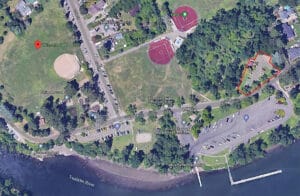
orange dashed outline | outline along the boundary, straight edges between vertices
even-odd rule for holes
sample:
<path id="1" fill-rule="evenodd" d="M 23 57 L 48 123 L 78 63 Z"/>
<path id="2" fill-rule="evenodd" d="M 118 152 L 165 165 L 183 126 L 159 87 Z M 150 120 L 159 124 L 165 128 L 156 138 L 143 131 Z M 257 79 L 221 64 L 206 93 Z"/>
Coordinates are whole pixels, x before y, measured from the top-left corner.
<path id="1" fill-rule="evenodd" d="M 258 51 L 254 57 L 255 58 L 249 58 L 249 59 L 242 73 L 242 78 L 241 76 L 240 81 L 237 87 L 237 88 L 239 92 L 240 93 L 246 96 L 252 95 L 254 92 L 262 88 L 265 84 L 269 82 L 276 77 L 281 73 L 281 70 L 276 66 L 272 63 L 272 56 L 263 51 Z M 277 72 L 274 74 L 269 78 L 260 83 L 256 88 L 247 93 L 243 91 L 240 87 L 247 72 L 248 68 L 248 66 L 251 60 L 255 61 L 258 56 L 259 55 L 264 55 L 269 57 L 269 62 L 268 62 Z"/>

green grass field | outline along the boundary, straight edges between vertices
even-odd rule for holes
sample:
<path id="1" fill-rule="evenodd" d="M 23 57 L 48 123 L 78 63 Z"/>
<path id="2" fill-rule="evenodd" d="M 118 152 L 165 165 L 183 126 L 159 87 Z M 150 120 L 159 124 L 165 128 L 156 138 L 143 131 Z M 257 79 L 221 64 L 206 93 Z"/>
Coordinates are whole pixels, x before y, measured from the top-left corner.
<path id="1" fill-rule="evenodd" d="M 6 90 L 14 100 L 14 104 L 25 106 L 33 111 L 37 111 L 37 109 L 48 95 L 41 93 L 45 90 L 52 91 L 62 91 L 65 85 L 65 81 L 57 76 L 53 68 L 53 63 L 58 56 L 64 53 L 69 53 L 73 54 L 79 52 L 79 48 L 76 48 L 72 45 L 73 41 L 72 33 L 66 28 L 66 21 L 63 10 L 59 6 L 58 1 L 42 1 L 44 6 L 44 11 L 38 14 L 34 14 L 32 24 L 26 31 L 24 35 L 13 40 L 9 47 L 7 47 L 4 54 L 4 58 L 0 59 L 0 82 L 5 84 Z M 38 39 L 45 43 L 65 44 L 64 46 L 58 47 L 43 47 L 39 50 L 34 49 L 34 41 Z"/>
<path id="2" fill-rule="evenodd" d="M 170 3 L 170 7 L 174 12 L 175 10 L 175 9 L 181 5 L 187 5 L 195 9 L 197 11 L 199 19 L 207 19 L 212 18 L 219 9 L 223 8 L 227 10 L 228 10 L 234 7 L 237 1 L 238 0 L 213 0 L 209 1 L 205 0 L 196 0 L 198 1 L 192 0 L 180 0 L 182 1 L 174 0 L 169 0 L 168 2 Z M 158 2 L 160 5 L 166 1 L 164 0 L 158 0 Z"/>
<path id="3" fill-rule="evenodd" d="M 206 170 L 213 170 L 225 168 L 227 166 L 226 164 L 225 155 L 228 156 L 229 154 L 229 150 L 227 149 L 215 155 L 210 156 L 206 155 L 201 156 L 201 160 L 203 164 L 203 168 Z"/>
<path id="4" fill-rule="evenodd" d="M 112 149 L 117 149 L 122 150 L 123 148 L 131 143 L 134 144 L 134 136 L 131 134 L 127 135 L 118 137 L 115 137 L 113 140 Z"/>
<path id="5" fill-rule="evenodd" d="M 178 64 L 174 60 L 168 65 L 155 65 L 150 62 L 147 55 L 147 46 L 140 49 L 127 55 L 121 57 L 107 64 L 106 65 L 106 69 L 113 87 L 120 102 L 122 107 L 125 108 L 131 103 L 135 103 L 140 108 L 147 106 L 149 99 L 153 97 L 159 98 L 157 97 L 163 98 L 167 96 L 174 98 L 178 96 L 184 96 L 188 101 L 188 97 L 191 92 L 191 84 L 185 73 Z"/>

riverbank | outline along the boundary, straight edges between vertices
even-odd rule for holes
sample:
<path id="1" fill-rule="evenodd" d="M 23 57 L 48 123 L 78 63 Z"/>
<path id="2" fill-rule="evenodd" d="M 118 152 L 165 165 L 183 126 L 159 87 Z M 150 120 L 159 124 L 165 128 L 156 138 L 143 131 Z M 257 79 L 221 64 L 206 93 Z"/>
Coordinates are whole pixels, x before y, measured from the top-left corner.
<path id="1" fill-rule="evenodd" d="M 75 157 L 80 161 L 84 161 L 87 166 L 91 167 L 100 178 L 104 182 L 115 185 L 127 188 L 136 189 L 145 191 L 146 190 L 150 191 L 170 189 L 171 188 L 189 183 L 196 179 L 195 173 L 182 173 L 177 175 L 167 174 L 161 174 L 153 169 L 143 169 L 139 168 L 137 169 L 115 163 L 109 160 L 105 160 L 97 158 L 90 158 L 80 155 L 76 152 L 63 146 L 56 146 L 50 150 L 48 155 L 48 157 L 46 153 L 43 157 L 39 157 L 39 160 L 43 161 L 49 157 L 55 157 L 55 155 L 66 156 L 71 156 Z"/>

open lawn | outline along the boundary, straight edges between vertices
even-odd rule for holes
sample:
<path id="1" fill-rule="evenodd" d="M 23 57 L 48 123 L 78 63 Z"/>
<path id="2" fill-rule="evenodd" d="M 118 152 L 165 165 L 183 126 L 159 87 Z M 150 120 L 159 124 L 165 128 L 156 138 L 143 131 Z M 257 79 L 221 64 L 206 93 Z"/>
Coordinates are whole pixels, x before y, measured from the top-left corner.
<path id="1" fill-rule="evenodd" d="M 140 108 L 145 107 L 151 98 L 162 98 L 167 97 L 175 98 L 180 95 L 185 97 L 186 101 L 191 93 L 191 84 L 187 77 L 186 73 L 181 68 L 174 59 L 169 65 L 155 65 L 150 62 L 147 53 L 147 47 L 144 47 L 139 50 L 123 56 L 107 64 L 106 65 L 106 69 L 113 87 L 120 102 L 124 110 L 130 103 L 135 103 Z"/>
<path id="2" fill-rule="evenodd" d="M 226 167 L 226 164 L 225 155 L 228 156 L 229 154 L 229 150 L 224 150 L 224 151 L 219 153 L 215 155 L 210 156 L 206 155 L 201 156 L 201 160 L 203 164 L 203 168 L 206 170 L 211 170 L 220 169 Z"/>
<path id="3" fill-rule="evenodd" d="M 234 7 L 237 1 L 238 0 L 213 0 L 209 1 L 205 0 L 196 0 L 198 1 L 192 0 L 180 0 L 182 1 L 174 0 L 168 0 L 169 4 L 170 2 L 170 7 L 173 11 L 178 7 L 181 5 L 187 5 L 193 8 L 197 11 L 199 19 L 207 19 L 212 18 L 219 9 L 223 8 L 227 10 L 228 10 Z M 161 5 L 166 1 L 164 0 L 158 0 L 158 3 Z"/>
<path id="4" fill-rule="evenodd" d="M 58 56 L 64 53 L 69 53 L 73 54 L 79 52 L 79 48 L 73 46 L 73 39 L 72 34 L 66 27 L 66 21 L 63 10 L 59 5 L 57 1 L 41 1 L 44 7 L 44 11 L 38 14 L 33 16 L 32 23 L 28 28 L 23 36 L 15 38 L 4 53 L 3 58 L 0 59 L 0 82 L 4 83 L 6 90 L 14 99 L 14 104 L 25 106 L 34 112 L 40 106 L 45 98 L 50 95 L 42 92 L 46 90 L 49 92 L 57 91 L 57 96 L 62 96 L 63 88 L 65 85 L 65 81 L 57 76 L 55 72 L 54 73 L 53 63 Z M 38 39 L 42 41 L 42 43 L 57 44 L 57 47 L 48 47 L 42 46 L 41 50 L 35 50 L 33 42 Z"/>
<path id="5" fill-rule="evenodd" d="M 115 137 L 113 140 L 112 149 L 117 149 L 121 150 L 126 146 L 132 143 L 134 143 L 134 136 L 132 134 L 128 134 L 128 135 L 121 136 L 119 137 Z"/>

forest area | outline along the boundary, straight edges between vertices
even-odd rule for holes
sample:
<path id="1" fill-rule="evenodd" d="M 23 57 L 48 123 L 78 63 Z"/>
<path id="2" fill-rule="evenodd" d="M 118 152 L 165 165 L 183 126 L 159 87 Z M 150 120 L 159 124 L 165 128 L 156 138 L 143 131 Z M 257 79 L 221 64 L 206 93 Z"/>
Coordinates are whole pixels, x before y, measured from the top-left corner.
<path id="1" fill-rule="evenodd" d="M 281 35 L 279 25 L 270 28 L 275 21 L 275 17 L 273 13 L 274 8 L 261 1 L 240 1 L 234 9 L 226 11 L 223 9 L 219 10 L 216 15 L 210 20 L 201 20 L 195 32 L 186 39 L 176 54 L 180 64 L 188 71 L 194 89 L 203 92 L 211 92 L 217 100 L 221 98 L 221 92 L 223 92 L 222 97 L 230 97 L 237 94 L 236 87 L 238 85 L 244 65 L 248 58 L 252 57 L 256 52 L 261 50 L 271 54 L 277 51 L 281 51 L 287 42 Z"/>

